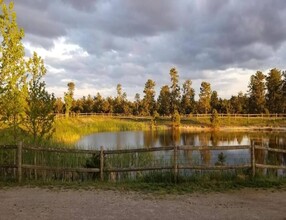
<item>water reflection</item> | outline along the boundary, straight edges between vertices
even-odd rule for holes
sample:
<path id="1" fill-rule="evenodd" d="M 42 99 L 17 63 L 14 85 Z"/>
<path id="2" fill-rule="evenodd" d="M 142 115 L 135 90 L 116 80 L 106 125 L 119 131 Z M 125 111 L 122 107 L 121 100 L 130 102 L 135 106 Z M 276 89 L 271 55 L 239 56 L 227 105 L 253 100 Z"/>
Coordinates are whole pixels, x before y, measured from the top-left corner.
<path id="1" fill-rule="evenodd" d="M 252 143 L 271 148 L 277 148 L 286 149 L 286 132 L 264 132 L 260 131 L 254 132 L 193 132 L 173 130 L 165 130 L 161 131 L 135 131 L 113 132 L 96 133 L 82 138 L 77 144 L 78 148 L 91 149 L 99 149 L 102 145 L 106 149 L 140 148 L 144 147 L 148 148 L 153 147 L 166 146 L 181 145 L 198 146 L 214 146 L 249 145 Z M 249 150 L 236 150 L 220 151 L 206 149 L 208 148 L 198 151 L 188 150 L 179 152 L 179 159 L 181 164 L 204 165 L 214 165 L 218 160 L 218 154 L 222 152 L 226 155 L 226 163 L 230 165 L 250 163 L 250 154 Z M 255 150 L 256 163 L 277 165 L 286 164 L 286 154 L 284 154 L 262 150 Z M 155 152 L 154 155 L 157 159 L 164 160 L 164 163 L 172 164 L 172 152 Z"/>
<path id="2" fill-rule="evenodd" d="M 274 138 L 276 144 L 284 145 L 285 141 L 285 133 L 279 133 L 275 134 L 262 132 L 192 132 L 175 130 L 164 130 L 162 131 L 134 131 L 112 132 L 107 132 L 97 133 L 83 137 L 77 144 L 78 147 L 88 149 L 99 149 L 100 146 L 110 149 L 135 148 L 180 145 L 203 146 L 210 146 L 235 145 L 246 145 L 250 144 L 251 140 L 258 140 L 264 142 L 268 142 Z"/>

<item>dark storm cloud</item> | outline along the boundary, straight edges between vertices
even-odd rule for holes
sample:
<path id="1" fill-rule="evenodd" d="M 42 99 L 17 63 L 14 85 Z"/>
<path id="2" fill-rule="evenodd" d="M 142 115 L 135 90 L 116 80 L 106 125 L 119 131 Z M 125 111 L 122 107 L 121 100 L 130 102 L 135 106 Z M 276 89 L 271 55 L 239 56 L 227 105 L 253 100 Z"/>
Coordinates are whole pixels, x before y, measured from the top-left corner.
<path id="1" fill-rule="evenodd" d="M 46 63 L 58 69 L 62 68 L 66 70 L 57 79 L 56 85 L 60 82 L 59 78 L 74 79 L 81 83 L 87 82 L 91 78 L 97 79 L 93 82 L 94 88 L 103 85 L 116 85 L 119 80 L 122 85 L 131 83 L 135 87 L 143 86 L 147 79 L 151 78 L 158 82 L 158 87 L 169 82 L 169 69 L 173 66 L 179 67 L 181 79 L 191 78 L 195 80 L 204 79 L 203 71 L 210 71 L 225 70 L 229 68 L 252 69 L 266 69 L 275 66 L 284 69 L 283 63 L 286 35 L 286 0 L 256 0 L 248 1 L 226 0 L 197 0 L 193 1 L 185 0 L 174 1 L 170 0 L 76 0 L 15 0 L 15 8 L 17 12 L 19 24 L 25 29 L 26 35 L 25 41 L 37 47 L 52 48 L 59 37 L 65 37 L 67 43 L 78 45 L 88 53 L 89 57 L 82 57 L 74 56 L 70 59 L 64 61 L 53 58 L 47 58 Z M 140 76 L 140 80 L 136 80 L 136 75 Z M 223 73 L 217 76 L 223 78 Z M 99 79 L 104 75 L 104 81 Z"/>

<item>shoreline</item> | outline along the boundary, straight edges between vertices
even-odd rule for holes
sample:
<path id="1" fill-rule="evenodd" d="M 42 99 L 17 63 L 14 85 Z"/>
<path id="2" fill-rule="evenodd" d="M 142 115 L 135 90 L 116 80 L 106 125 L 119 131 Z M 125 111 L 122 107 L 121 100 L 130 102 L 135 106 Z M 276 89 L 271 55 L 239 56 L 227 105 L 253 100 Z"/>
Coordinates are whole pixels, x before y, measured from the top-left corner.
<path id="1" fill-rule="evenodd" d="M 229 132 L 234 131 L 271 131 L 286 132 L 286 127 L 279 127 L 261 126 L 224 126 L 215 128 L 204 126 L 180 126 L 179 128 L 180 130 L 191 131 L 231 131 Z"/>

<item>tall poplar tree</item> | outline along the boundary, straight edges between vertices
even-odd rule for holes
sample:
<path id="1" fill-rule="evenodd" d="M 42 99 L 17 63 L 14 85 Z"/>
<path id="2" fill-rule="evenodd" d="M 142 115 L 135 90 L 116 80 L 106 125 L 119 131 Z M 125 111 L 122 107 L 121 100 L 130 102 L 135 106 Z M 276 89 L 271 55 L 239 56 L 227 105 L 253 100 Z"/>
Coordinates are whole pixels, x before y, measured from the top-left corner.
<path id="1" fill-rule="evenodd" d="M 160 93 L 158 97 L 157 103 L 158 107 L 158 113 L 161 115 L 170 115 L 170 90 L 168 85 L 166 85 L 161 88 Z"/>
<path id="2" fill-rule="evenodd" d="M 156 105 L 155 98 L 155 82 L 152 80 L 150 79 L 149 78 L 145 84 L 144 93 L 145 94 L 143 100 L 142 99 L 143 105 L 143 109 L 144 113 L 142 114 L 149 115 L 153 115 L 153 114 L 155 110 Z"/>
<path id="3" fill-rule="evenodd" d="M 266 78 L 266 86 L 267 90 L 266 97 L 266 105 L 268 109 L 271 113 L 281 113 L 283 110 L 283 95 L 282 88 L 283 84 L 282 75 L 281 71 L 275 68 L 276 69 L 271 69 Z"/>
<path id="4" fill-rule="evenodd" d="M 257 71 L 256 74 L 251 76 L 250 81 L 248 88 L 249 88 L 249 112 L 252 113 L 261 113 L 265 112 L 266 107 L 265 90 L 266 89 L 265 84 L 265 80 L 266 76 L 260 71 Z"/>
<path id="5" fill-rule="evenodd" d="M 53 94 L 48 93 L 45 88 L 45 82 L 41 79 L 46 73 L 46 69 L 43 60 L 35 52 L 33 56 L 27 63 L 27 71 L 31 74 L 31 78 L 28 84 L 28 93 L 27 102 L 26 115 L 25 126 L 33 138 L 33 144 L 39 144 L 43 139 L 51 136 L 54 130 L 53 126 L 55 114 L 54 113 L 55 98 Z"/>
<path id="6" fill-rule="evenodd" d="M 198 107 L 200 112 L 203 113 L 207 114 L 210 111 L 211 107 L 210 103 L 211 99 L 211 93 L 212 95 L 211 87 L 210 83 L 206 82 L 202 82 L 201 84 L 199 96 Z"/>
<path id="7" fill-rule="evenodd" d="M 73 82 L 70 82 L 67 84 L 68 88 L 68 92 L 64 93 L 65 110 L 65 113 L 66 117 L 69 117 L 70 111 L 71 110 L 74 98 L 72 97 L 74 97 L 74 93 L 75 85 Z"/>
<path id="8" fill-rule="evenodd" d="M 26 81 L 27 77 L 25 69 L 24 48 L 21 41 L 24 36 L 24 31 L 17 26 L 16 15 L 13 2 L 10 2 L 8 6 L 1 0 L 0 3 L 2 11 L 0 17 L 0 31 L 2 43 L 1 42 L 0 51 L 1 54 L 0 59 L 0 107 L 1 121 L 5 123 L 8 128 L 12 130 L 14 141 L 17 142 L 20 131 L 20 125 L 23 121 L 25 111 L 27 92 L 27 85 Z"/>
<path id="9" fill-rule="evenodd" d="M 186 80 L 183 84 L 182 93 L 183 91 L 181 102 L 181 113 L 185 114 L 189 114 L 193 112 L 194 112 L 195 106 L 195 102 L 194 98 L 195 96 L 195 92 L 193 88 L 192 87 L 192 81 L 190 80 Z"/>
<path id="10" fill-rule="evenodd" d="M 175 69 L 177 68 L 171 68 L 170 71 L 171 83 L 170 90 L 171 88 L 170 101 L 170 106 L 171 114 L 172 114 L 176 111 L 174 110 L 179 110 L 180 104 L 180 88 L 178 84 L 179 80 L 179 75 L 177 70 Z"/>

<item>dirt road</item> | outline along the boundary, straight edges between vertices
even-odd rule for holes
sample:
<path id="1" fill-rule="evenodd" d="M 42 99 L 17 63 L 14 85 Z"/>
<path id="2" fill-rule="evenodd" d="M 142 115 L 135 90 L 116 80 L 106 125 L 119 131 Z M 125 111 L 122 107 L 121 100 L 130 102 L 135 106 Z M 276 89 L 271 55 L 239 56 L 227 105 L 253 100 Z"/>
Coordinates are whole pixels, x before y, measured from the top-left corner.
<path id="1" fill-rule="evenodd" d="M 245 190 L 221 193 L 209 193 L 203 194 L 199 193 L 184 195 L 166 195 L 162 196 L 146 195 L 142 193 L 92 190 L 88 191 L 68 190 L 53 190 L 34 188 L 9 188 L 5 189 L 0 189 L 0 220 L 13 219 L 72 219 L 137 219 L 173 219 L 237 219 L 241 220 L 250 219 L 269 219 L 273 220 L 277 219 L 286 220 L 286 191 L 279 191 L 244 189 Z"/>

